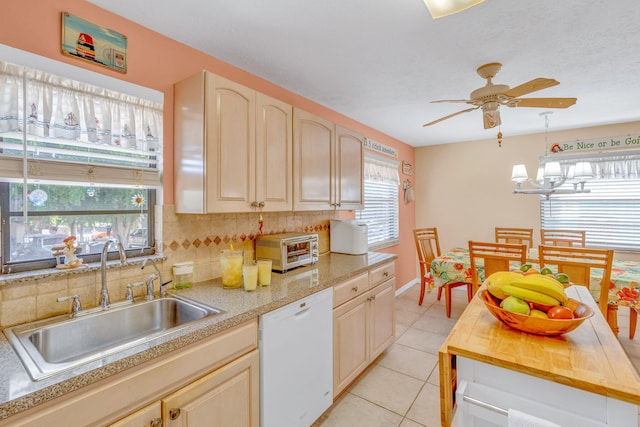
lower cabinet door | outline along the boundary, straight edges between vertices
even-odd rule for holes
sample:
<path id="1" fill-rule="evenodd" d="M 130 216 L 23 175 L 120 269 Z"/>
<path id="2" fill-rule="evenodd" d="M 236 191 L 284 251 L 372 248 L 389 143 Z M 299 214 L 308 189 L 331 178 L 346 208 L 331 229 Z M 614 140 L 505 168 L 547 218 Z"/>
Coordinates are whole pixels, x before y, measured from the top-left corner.
<path id="1" fill-rule="evenodd" d="M 109 426 L 111 427 L 162 427 L 161 408 L 161 404 L 159 401 L 153 403 L 122 419 Z"/>
<path id="2" fill-rule="evenodd" d="M 372 293 L 369 304 L 370 318 L 370 331 L 369 335 L 370 341 L 370 360 L 372 361 L 377 357 L 394 341 L 395 333 L 395 279 L 391 279 L 386 282 L 378 286 Z"/>
<path id="3" fill-rule="evenodd" d="M 259 355 L 258 350 L 254 350 L 172 394 L 162 400 L 162 413 L 165 427 L 259 427 Z"/>
<path id="4" fill-rule="evenodd" d="M 334 399 L 368 364 L 368 358 L 366 334 L 367 330 L 367 300 L 368 294 L 364 294 L 334 309 Z"/>

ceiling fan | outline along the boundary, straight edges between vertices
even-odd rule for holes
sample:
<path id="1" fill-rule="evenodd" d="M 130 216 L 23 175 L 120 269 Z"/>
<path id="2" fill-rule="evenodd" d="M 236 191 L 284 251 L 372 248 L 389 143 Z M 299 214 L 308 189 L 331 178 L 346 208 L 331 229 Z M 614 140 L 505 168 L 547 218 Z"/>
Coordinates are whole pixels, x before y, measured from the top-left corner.
<path id="1" fill-rule="evenodd" d="M 502 84 L 493 84 L 492 80 L 501 69 L 502 64 L 497 62 L 483 65 L 477 69 L 477 73 L 488 81 L 486 85 L 471 92 L 469 100 L 446 100 L 430 101 L 434 103 L 449 102 L 471 104 L 473 107 L 448 115 L 423 125 L 429 126 L 463 113 L 476 110 L 481 108 L 483 112 L 484 129 L 492 128 L 501 124 L 499 107 L 503 105 L 509 107 L 563 108 L 567 108 L 575 104 L 577 98 L 518 98 L 524 95 L 560 84 L 557 80 L 546 78 L 537 78 L 513 88 Z"/>

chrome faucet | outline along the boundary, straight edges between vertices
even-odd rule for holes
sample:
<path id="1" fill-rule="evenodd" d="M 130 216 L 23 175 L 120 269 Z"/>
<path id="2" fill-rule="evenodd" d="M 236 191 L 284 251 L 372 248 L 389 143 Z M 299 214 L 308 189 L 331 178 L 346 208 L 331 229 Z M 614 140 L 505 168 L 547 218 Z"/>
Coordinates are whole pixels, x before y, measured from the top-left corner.
<path id="1" fill-rule="evenodd" d="M 61 297 L 57 298 L 57 302 L 62 302 L 66 301 L 70 299 L 72 300 L 72 308 L 71 312 L 69 316 L 71 318 L 75 318 L 82 310 L 81 301 L 80 303 L 79 295 L 75 294 L 74 295 Z"/>
<path id="2" fill-rule="evenodd" d="M 100 303 L 100 307 L 104 310 L 108 309 L 110 305 L 110 300 L 108 292 L 106 276 L 106 268 L 107 252 L 109 247 L 112 243 L 116 243 L 120 258 L 121 263 L 124 264 L 126 261 L 126 257 L 122 243 L 119 242 L 114 239 L 108 239 L 105 244 L 102 250 L 101 257 L 101 286 Z"/>
<path id="3" fill-rule="evenodd" d="M 140 269 L 144 269 L 148 261 L 149 262 L 153 265 L 153 266 L 156 272 L 160 282 L 160 297 L 165 297 L 167 294 L 165 287 L 166 285 L 163 281 L 161 272 L 158 268 L 154 260 L 150 258 L 146 258 L 143 262 Z M 151 281 L 155 280 L 155 278 L 151 280 Z"/>
<path id="4" fill-rule="evenodd" d="M 147 294 L 145 298 L 147 300 L 153 300 L 154 298 L 153 285 L 154 280 L 158 279 L 159 277 L 157 273 L 153 273 L 147 278 L 146 282 L 147 290 Z"/>

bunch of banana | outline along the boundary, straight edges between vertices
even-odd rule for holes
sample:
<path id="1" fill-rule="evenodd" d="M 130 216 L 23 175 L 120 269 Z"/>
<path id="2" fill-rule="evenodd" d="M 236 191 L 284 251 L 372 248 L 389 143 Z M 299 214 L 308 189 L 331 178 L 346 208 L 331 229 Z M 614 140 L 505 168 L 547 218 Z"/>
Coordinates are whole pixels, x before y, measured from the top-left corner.
<path id="1" fill-rule="evenodd" d="M 527 276 L 523 276 L 512 281 L 507 285 L 502 286 L 501 289 L 504 294 L 518 297 L 526 301 L 547 306 L 554 306 L 567 304 L 568 299 L 564 290 L 564 286 L 557 280 L 549 276 L 538 274 L 534 274 Z"/>

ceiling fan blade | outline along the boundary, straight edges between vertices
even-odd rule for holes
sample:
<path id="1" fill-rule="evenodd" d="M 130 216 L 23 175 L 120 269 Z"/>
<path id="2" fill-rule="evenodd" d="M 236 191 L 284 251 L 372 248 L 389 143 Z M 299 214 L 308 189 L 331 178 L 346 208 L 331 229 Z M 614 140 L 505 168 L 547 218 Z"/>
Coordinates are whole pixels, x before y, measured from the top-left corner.
<path id="1" fill-rule="evenodd" d="M 424 124 L 423 127 L 429 126 L 440 122 L 460 114 L 478 109 L 479 107 L 472 107 L 474 108 L 470 108 L 463 110 L 457 112 L 443 117 L 431 122 Z"/>
<path id="2" fill-rule="evenodd" d="M 487 129 L 493 128 L 501 124 L 500 112 L 497 108 L 496 110 L 488 110 L 483 112 L 483 118 L 484 128 Z"/>
<path id="3" fill-rule="evenodd" d="M 514 100 L 517 107 L 528 107 L 551 108 L 567 108 L 575 104 L 578 98 L 524 98 Z"/>
<path id="4" fill-rule="evenodd" d="M 474 101 L 472 100 L 438 100 L 434 101 L 431 101 L 431 103 L 471 103 Z"/>
<path id="5" fill-rule="evenodd" d="M 530 93 L 551 87 L 559 84 L 558 80 L 546 78 L 537 78 L 530 81 L 510 89 L 504 92 L 504 95 L 511 97 L 518 97 Z"/>

